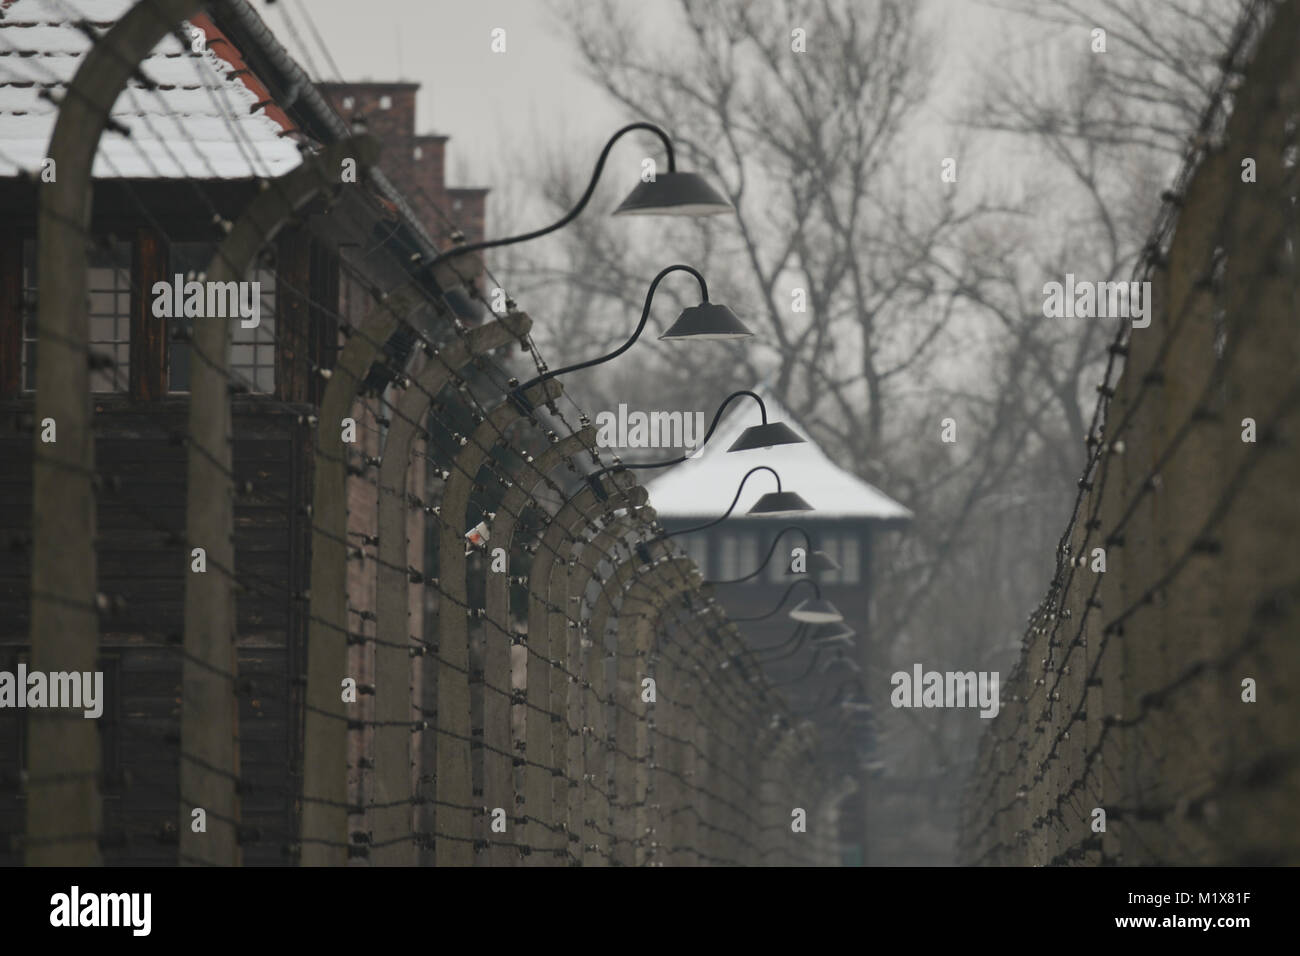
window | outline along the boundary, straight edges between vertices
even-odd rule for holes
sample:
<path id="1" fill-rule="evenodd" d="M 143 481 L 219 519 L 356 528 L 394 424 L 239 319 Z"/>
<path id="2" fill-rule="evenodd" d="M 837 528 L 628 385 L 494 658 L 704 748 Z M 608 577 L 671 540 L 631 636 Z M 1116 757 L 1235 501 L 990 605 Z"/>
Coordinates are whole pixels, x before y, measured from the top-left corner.
<path id="1" fill-rule="evenodd" d="M 720 539 L 719 576 L 721 580 L 732 580 L 748 574 L 754 570 L 758 560 L 757 541 L 756 535 L 747 532 L 725 535 Z"/>
<path id="2" fill-rule="evenodd" d="M 31 240 L 24 240 L 22 250 L 22 389 L 34 391 L 36 371 L 37 306 L 38 284 L 36 265 L 35 242 Z"/>
<path id="3" fill-rule="evenodd" d="M 822 583 L 831 584 L 854 585 L 860 583 L 860 537 L 852 532 L 848 533 L 822 535 L 818 543 L 820 548 L 840 565 L 840 570 L 824 572 L 819 579 Z"/>
<path id="4" fill-rule="evenodd" d="M 91 373 L 91 392 L 124 392 L 129 390 L 130 328 L 131 287 L 130 282 L 131 247 L 129 242 L 115 242 L 110 251 L 93 250 L 89 254 L 88 294 L 89 298 L 90 344 L 91 352 L 108 358 L 112 364 Z"/>
<path id="5" fill-rule="evenodd" d="M 795 531 L 790 531 L 782 536 L 767 566 L 766 575 L 769 583 L 788 584 L 794 580 L 791 569 L 793 557 L 792 553 L 796 548 L 808 552 L 808 544 L 803 535 Z M 832 535 L 820 534 L 811 533 L 812 549 L 826 551 L 834 557 L 834 553 L 827 547 L 828 539 L 834 539 Z M 766 549 L 772 547 L 772 538 L 767 538 L 763 555 L 767 553 Z M 827 580 L 824 576 L 817 580 Z"/>
<path id="6" fill-rule="evenodd" d="M 131 244 L 119 240 L 106 248 L 95 246 L 87 250 L 88 265 L 87 284 L 89 347 L 92 354 L 107 360 L 106 367 L 93 369 L 90 376 L 91 392 L 125 392 L 129 389 L 131 270 Z M 22 292 L 23 346 L 23 389 L 36 389 L 36 360 L 38 291 L 39 281 L 35 240 L 25 240 L 23 244 Z"/>
<path id="7" fill-rule="evenodd" d="M 824 534 L 820 543 L 820 548 L 825 551 L 830 558 L 840 565 L 841 570 L 833 570 L 822 573 L 819 580 L 827 584 L 841 584 L 840 577 L 843 566 L 842 559 L 842 545 L 841 536 L 834 534 Z"/>
<path id="8" fill-rule="evenodd" d="M 271 269 L 254 268 L 249 281 L 260 282 L 260 302 L 259 325 L 247 329 L 238 319 L 216 319 L 230 322 L 232 343 L 230 358 L 231 379 L 253 393 L 272 393 L 275 388 L 275 333 L 276 275 Z M 186 392 L 190 387 L 190 342 L 176 337 L 178 328 L 192 334 L 193 318 L 170 318 L 169 369 L 169 391 Z M 180 273 L 188 282 L 207 269 L 217 248 L 213 243 L 180 242 L 171 244 L 169 277 Z"/>
<path id="9" fill-rule="evenodd" d="M 857 534 L 843 534 L 841 538 L 841 546 L 838 558 L 842 570 L 835 572 L 837 583 L 855 585 L 860 583 L 860 562 L 861 540 Z"/>
<path id="10" fill-rule="evenodd" d="M 245 328 L 239 321 L 232 325 L 232 339 L 231 370 L 236 380 L 245 382 L 251 392 L 269 393 L 275 390 L 275 308 L 276 277 L 272 270 L 258 268 L 252 271 L 252 280 L 260 282 L 260 322 L 255 328 Z"/>
<path id="11" fill-rule="evenodd" d="M 797 533 L 792 532 L 782 536 L 766 567 L 766 578 L 771 583 L 779 583 L 787 581 L 790 570 L 791 560 L 791 552 L 795 546 L 804 547 L 802 539 Z M 766 542 L 766 548 L 772 548 L 772 541 L 770 537 Z"/>
<path id="12" fill-rule="evenodd" d="M 720 537 L 718 542 L 719 560 L 718 575 L 720 580 L 729 580 L 738 576 L 735 570 L 737 562 L 737 550 L 735 537 L 731 535 L 725 535 Z"/>
<path id="13" fill-rule="evenodd" d="M 122 770 L 120 653 L 105 651 L 96 660 L 95 668 L 104 676 L 98 700 L 101 712 L 96 724 L 102 748 L 101 773 L 111 781 L 110 787 L 120 787 Z M 16 755 L 15 770 L 26 771 L 29 765 L 28 728 L 25 709 L 17 709 L 13 719 L 0 724 L 0 750 Z M 31 666 L 30 650 L 15 648 L 0 654 L 0 668 L 15 674 L 20 664 L 27 668 Z M 26 799 L 20 787 L 18 799 Z M 120 790 L 116 794 L 109 792 L 105 796 L 120 796 Z M 19 688 L 18 693 L 25 694 L 26 688 Z"/>
<path id="14" fill-rule="evenodd" d="M 832 533 L 820 533 L 812 532 L 812 550 L 821 550 L 841 566 L 841 570 L 822 572 L 816 576 L 819 583 L 853 585 L 860 583 L 860 560 L 861 536 L 855 532 Z M 770 583 L 787 583 L 791 581 L 791 551 L 795 548 L 806 549 L 803 537 L 793 532 L 783 537 L 767 567 L 766 576 Z M 762 552 L 766 555 L 766 548 L 772 545 L 769 537 Z"/>
<path id="15" fill-rule="evenodd" d="M 738 569 L 732 577 L 741 577 L 752 573 L 757 567 L 759 559 L 758 536 L 752 533 L 742 533 L 738 535 Z"/>

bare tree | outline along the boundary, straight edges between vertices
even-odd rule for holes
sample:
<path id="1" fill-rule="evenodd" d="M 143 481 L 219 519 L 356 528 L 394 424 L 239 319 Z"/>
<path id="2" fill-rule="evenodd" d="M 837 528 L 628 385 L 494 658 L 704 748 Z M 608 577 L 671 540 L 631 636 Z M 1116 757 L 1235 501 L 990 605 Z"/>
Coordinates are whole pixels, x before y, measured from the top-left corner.
<path id="1" fill-rule="evenodd" d="M 734 203 L 737 216 L 636 230 L 583 216 L 548 244 L 514 251 L 502 271 L 550 309 L 548 353 L 570 361 L 622 341 L 641 308 L 647 278 L 672 261 L 688 261 L 707 275 L 712 298 L 732 305 L 762 340 L 719 353 L 678 349 L 666 363 L 648 349 L 634 355 L 640 373 L 571 382 L 589 406 L 610 407 L 609 396 L 711 409 L 724 392 L 764 380 L 841 465 L 880 485 L 915 511 L 917 519 L 878 559 L 873 687 L 888 687 L 888 670 L 901 660 L 945 660 L 1006 669 L 1025 617 L 1051 575 L 1052 551 L 1082 464 L 1099 363 L 1111 330 L 1094 320 L 1068 324 L 1043 318 L 1043 283 L 1071 271 L 1099 282 L 1128 278 L 1165 182 L 1195 120 L 1234 15 L 1226 3 L 1054 0 L 1014 7 L 1019 40 L 1040 34 L 1053 43 L 1052 59 L 1003 57 L 963 115 L 966 137 L 958 153 L 1033 164 L 1030 184 L 944 182 L 939 157 L 922 145 L 938 40 L 921 27 L 921 6 L 909 0 L 678 0 L 663 30 L 629 18 L 621 4 L 560 4 L 591 78 L 634 119 L 657 121 L 673 135 L 682 164 L 705 173 Z M 947 783 L 969 754 L 980 725 L 945 710 L 901 711 L 885 729 L 896 771 Z M 587 182 L 559 148 L 540 164 L 542 192 L 554 210 L 569 208 Z M 684 282 L 664 285 L 657 317 L 696 300 Z M 958 421 L 958 442 L 940 443 L 940 421 Z M 1090 52 L 1095 27 L 1107 29 L 1106 54 Z"/>

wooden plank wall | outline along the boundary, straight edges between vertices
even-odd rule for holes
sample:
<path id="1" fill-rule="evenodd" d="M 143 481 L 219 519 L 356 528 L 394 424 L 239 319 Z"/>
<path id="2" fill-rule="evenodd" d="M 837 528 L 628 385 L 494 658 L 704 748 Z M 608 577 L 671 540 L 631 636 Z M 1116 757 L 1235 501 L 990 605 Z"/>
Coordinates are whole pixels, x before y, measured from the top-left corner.
<path id="1" fill-rule="evenodd" d="M 171 533 L 182 528 L 185 512 L 185 448 L 170 437 L 184 429 L 185 401 L 171 401 L 147 408 L 103 407 L 98 411 L 96 457 L 101 473 L 121 479 L 119 491 L 101 490 L 98 507 L 100 592 L 118 601 L 100 623 L 106 704 L 98 725 L 104 744 L 106 864 L 175 864 L 176 822 L 183 586 L 190 560 Z M 306 490 L 310 477 L 301 429 L 291 411 L 265 412 L 251 399 L 235 409 L 235 482 L 252 482 L 253 492 L 237 499 L 235 517 L 236 568 L 249 589 L 238 598 L 239 668 L 243 681 L 239 715 L 245 864 L 274 865 L 292 862 L 283 849 L 295 839 L 294 797 L 301 765 L 299 700 L 293 676 L 300 668 L 306 614 L 292 595 L 306 588 Z M 28 653 L 31 493 L 31 434 L 11 427 L 22 413 L 15 404 L 6 410 L 8 424 L 0 435 L 0 667 L 11 672 Z M 23 764 L 24 710 L 0 709 L 0 866 L 21 863 L 15 840 L 24 826 L 18 770 Z"/>

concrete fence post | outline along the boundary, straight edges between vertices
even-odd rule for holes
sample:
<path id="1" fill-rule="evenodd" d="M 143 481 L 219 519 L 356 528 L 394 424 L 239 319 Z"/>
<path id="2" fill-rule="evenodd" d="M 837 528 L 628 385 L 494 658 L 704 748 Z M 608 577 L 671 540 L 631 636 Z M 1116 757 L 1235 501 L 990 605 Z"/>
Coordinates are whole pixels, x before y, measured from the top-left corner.
<path id="1" fill-rule="evenodd" d="M 1296 117 L 1300 111 L 1300 59 L 1296 55 L 1296 38 L 1300 33 L 1300 2 L 1289 0 L 1274 6 L 1274 18 L 1235 97 L 1229 137 L 1238 118 L 1250 125 L 1229 160 L 1256 159 L 1256 183 L 1242 183 L 1239 164 L 1224 185 L 1234 212 L 1226 243 L 1224 334 L 1230 356 L 1218 464 L 1229 475 L 1243 474 L 1227 513 L 1216 529 L 1222 550 L 1217 559 L 1225 625 L 1216 631 L 1206 704 L 1214 716 L 1211 765 L 1214 791 L 1205 823 L 1218 862 L 1249 865 L 1293 864 L 1300 856 L 1300 766 L 1296 759 L 1295 729 L 1300 723 L 1300 656 L 1295 652 L 1300 610 L 1300 498 L 1296 493 L 1296 475 L 1300 473 L 1300 293 L 1297 280 Z M 1255 442 L 1245 441 L 1246 419 L 1255 421 Z"/>
<path id="2" fill-rule="evenodd" d="M 630 848 L 627 844 L 628 832 L 619 803 L 629 789 L 627 769 L 624 765 L 626 749 L 619 733 L 628 734 L 626 716 L 619 713 L 626 703 L 620 689 L 622 659 L 613 625 L 626 583 L 634 572 L 638 561 L 629 558 L 616 560 L 607 547 L 603 548 L 610 570 L 596 576 L 600 587 L 587 628 L 597 663 L 593 692 L 598 693 L 603 683 L 603 697 L 599 697 L 599 719 L 603 721 L 602 754 L 597 772 L 604 771 L 603 789 L 598 796 L 598 803 L 608 814 L 595 825 L 605 829 L 607 845 L 606 859 L 609 865 L 626 865 Z M 613 522 L 597 539 L 613 541 L 631 553 L 627 538 L 646 534 L 658 517 L 653 508 L 646 506 Z M 624 795 L 620 796 L 619 785 L 624 786 Z"/>
<path id="3" fill-rule="evenodd" d="M 567 849 L 568 835 L 561 825 L 560 816 L 567 816 L 567 792 L 562 803 L 557 798 L 558 779 L 548 768 L 556 766 L 554 723 L 541 719 L 556 704 L 551 687 L 553 667 L 550 663 L 565 646 L 552 646 L 553 639 L 567 627 L 568 585 L 560 573 L 565 562 L 559 560 L 561 547 L 570 534 L 571 520 L 584 518 L 589 521 L 607 506 L 594 496 L 594 489 L 584 489 L 572 498 L 551 521 L 539 544 L 537 557 L 529 579 L 527 636 L 530 646 L 527 668 L 527 715 L 525 719 L 525 807 L 527 843 L 531 849 L 529 865 L 545 865 L 551 856 Z M 564 814 L 556 812 L 563 805 Z"/>
<path id="4" fill-rule="evenodd" d="M 379 346 L 397 327 L 399 318 L 385 302 L 371 306 L 358 333 L 352 336 L 338 357 L 322 398 L 317 421 L 311 514 L 312 543 L 306 683 L 302 783 L 301 864 L 309 867 L 347 864 L 347 747 L 348 713 L 342 698 L 342 682 L 348 676 L 347 549 L 347 450 L 342 438 L 342 420 L 349 415 L 365 375 L 379 354 Z"/>
<path id="5" fill-rule="evenodd" d="M 539 579 L 550 595 L 549 626 L 555 631 L 563 625 L 567 667 L 573 676 L 560 687 L 553 685 L 552 707 L 564 711 L 569 731 L 564 757 L 565 775 L 570 782 L 562 802 L 557 794 L 557 804 L 575 861 L 581 862 L 589 844 L 584 802 L 589 791 L 585 749 L 590 734 L 585 731 L 593 669 L 591 663 L 603 666 L 603 655 L 596 652 L 583 616 L 584 601 L 593 573 L 580 560 L 594 550 L 596 563 L 614 541 L 606 542 L 594 518 L 613 524 L 615 510 L 623 506 L 632 510 L 645 502 L 646 494 L 629 473 L 616 473 L 600 479 L 601 494 L 597 495 L 590 483 L 566 502 L 574 517 L 570 518 L 563 507 L 541 542 L 548 555 L 538 566 Z M 579 528 L 583 525 L 597 532 L 593 538 L 578 537 Z M 564 538 L 555 546 L 557 531 Z"/>
<path id="6" fill-rule="evenodd" d="M 439 865 L 473 865 L 474 809 L 472 788 L 469 620 L 478 611 L 468 607 L 467 558 L 464 535 L 477 522 L 466 516 L 478 474 L 509 424 L 532 416 L 508 397 L 479 423 L 458 454 L 445 484 L 439 516 L 438 576 L 442 593 L 438 619 L 439 668 L 437 681 L 439 734 L 436 781 L 438 831 L 437 848 Z M 523 397 L 532 409 L 551 401 L 563 393 L 561 384 L 548 379 L 525 392 Z"/>
<path id="7" fill-rule="evenodd" d="M 667 551 L 667 544 L 656 540 L 646 547 L 654 563 L 645 566 L 642 555 L 637 554 L 623 566 L 633 568 L 618 613 L 617 643 L 618 665 L 618 687 L 624 709 L 620 714 L 618 737 L 623 775 L 616 775 L 624 825 L 631 848 L 624 846 L 624 865 L 645 865 L 653 860 L 651 845 L 654 841 L 654 816 L 649 805 L 651 729 L 658 702 L 645 704 L 646 680 L 651 679 L 650 652 L 657 622 L 666 605 L 683 592 L 699 585 L 698 570 L 689 558 L 655 557 L 655 550 Z"/>
<path id="8" fill-rule="evenodd" d="M 351 416 L 362 385 L 373 363 L 381 358 L 383 345 L 417 306 L 416 296 L 400 291 L 373 303 L 341 352 L 323 395 L 318 421 L 316 495 L 313 502 L 312 619 L 309 627 L 308 680 L 308 742 L 305 751 L 304 794 L 328 793 L 327 801 L 314 807 L 304 800 L 304 824 L 312 818 L 312 838 L 337 842 L 346 835 L 348 809 L 346 805 L 347 731 L 346 708 L 341 708 L 340 683 L 348 670 L 347 543 L 347 501 L 348 451 L 341 438 L 344 419 Z M 399 810 L 378 811 L 372 821 L 377 847 L 371 851 L 370 862 L 396 864 L 408 851 L 404 845 L 386 844 L 392 833 L 384 827 L 384 812 L 400 814 Z M 346 860 L 346 849 L 322 843 L 308 854 L 304 844 L 304 862 L 337 865 Z M 375 720 L 410 719 L 409 709 L 394 713 L 387 707 L 388 694 L 375 697 Z M 375 675 L 384 669 L 393 649 L 379 644 L 375 649 Z M 409 738 L 406 728 L 379 726 L 375 733 L 376 750 L 393 731 Z M 377 801 L 388 799 L 381 784 L 375 788 Z"/>
<path id="9" fill-rule="evenodd" d="M 507 866 L 519 860 L 513 837 L 513 819 L 517 811 L 513 764 L 514 753 L 511 724 L 511 699 L 512 693 L 511 650 L 515 633 L 510 612 L 510 592 L 517 558 L 521 549 L 516 537 L 519 520 L 530 501 L 535 501 L 535 491 L 561 463 L 573 468 L 575 456 L 595 448 L 595 430 L 588 426 L 548 447 L 543 453 L 528 462 L 528 476 L 515 478 L 504 496 L 496 517 L 489 522 L 489 549 L 504 548 L 508 560 L 504 572 L 497 572 L 490 563 L 484 579 L 485 619 L 481 637 L 481 681 L 483 686 L 481 712 L 475 715 L 475 733 L 481 734 L 481 760 L 484 808 L 488 816 L 498 807 L 506 812 L 509 838 L 496 840 L 487 817 L 478 831 L 486 847 L 475 861 L 484 865 Z"/>
<path id="10" fill-rule="evenodd" d="M 434 792 L 437 797 L 437 835 L 434 842 L 439 866 L 473 866 L 473 768 L 471 764 L 472 735 L 471 710 L 469 706 L 469 617 L 477 611 L 469 606 L 465 534 L 476 522 L 470 523 L 466 514 L 478 475 L 507 425 L 526 416 L 508 397 L 478 424 L 472 436 L 465 440 L 448 475 L 438 513 L 438 582 L 442 593 L 438 605 L 438 748 Z M 547 380 L 524 393 L 535 408 L 562 393 L 559 382 Z"/>
<path id="11" fill-rule="evenodd" d="M 697 778 L 699 751 L 704 734 L 698 720 L 698 709 L 703 698 L 700 677 L 694 668 L 673 663 L 672 680 L 677 689 L 672 698 L 672 719 L 669 732 L 677 738 L 671 770 L 677 775 L 672 785 L 668 838 L 673 850 L 669 858 L 672 866 L 687 866 L 699 863 L 695 854 L 700 836 L 698 824 L 702 807 L 698 805 Z M 688 626 L 695 621 L 693 616 L 685 630 L 691 639 L 699 640 L 698 629 Z"/>
<path id="12" fill-rule="evenodd" d="M 376 718 L 391 722 L 376 729 L 375 775 L 377 800 L 390 808 L 375 815 L 376 862 L 406 866 L 413 861 L 404 845 L 382 846 L 410 829 L 410 815 L 402 809 L 402 800 L 417 801 L 411 782 L 412 761 L 422 768 L 435 765 L 440 749 L 436 731 L 414 734 L 399 722 L 410 715 L 412 672 L 411 654 L 398 649 L 403 645 L 411 645 L 410 584 L 407 523 L 411 507 L 406 476 L 416 442 L 428 436 L 425 420 L 437 395 L 469 363 L 526 335 L 532 322 L 525 313 L 513 312 L 477 328 L 443 346 L 429 349 L 429 360 L 396 401 L 379 470 L 378 544 L 376 612 L 377 645 L 375 679 Z M 435 840 L 434 857 L 440 849 L 450 855 L 439 864 L 455 859 L 463 866 L 472 858 L 472 844 L 466 843 L 453 847 Z M 418 832 L 432 832 L 438 811 L 420 803 Z M 437 681 L 424 679 L 423 707 L 430 710 Z"/>
<path id="13" fill-rule="evenodd" d="M 651 789 L 656 776 L 654 763 L 658 740 L 657 728 L 661 709 L 658 686 L 663 676 L 658 670 L 652 650 L 659 617 L 669 597 L 669 592 L 658 590 L 666 585 L 660 570 L 656 568 L 634 582 L 628 589 L 619 610 L 618 650 L 620 662 L 630 658 L 636 671 L 624 702 L 640 713 L 629 723 L 634 730 L 631 802 L 634 808 L 631 814 L 635 844 L 634 866 L 655 865 L 658 861 L 656 846 L 658 840 L 657 821 Z M 652 702 L 646 703 L 647 681 L 654 681 L 655 695 Z"/>
<path id="14" fill-rule="evenodd" d="M 627 507 L 626 517 L 611 517 L 595 537 L 577 544 L 574 554 L 575 568 L 568 576 L 570 604 L 577 605 L 593 581 L 600 585 L 600 592 L 585 624 L 585 672 L 587 677 L 582 775 L 584 782 L 581 811 L 584 840 L 582 848 L 584 865 L 607 865 L 611 863 L 614 841 L 612 826 L 612 756 L 611 737 L 613 726 L 611 683 L 608 672 L 611 659 L 607 638 L 608 622 L 613 610 L 612 595 L 600 570 L 603 561 L 613 565 L 612 550 L 642 523 L 649 523 L 652 510 L 643 507 L 647 495 L 643 488 L 633 485 L 622 492 L 619 501 L 607 492 L 605 506 Z M 592 489 L 584 489 L 574 499 L 588 499 L 576 509 L 581 512 L 592 505 Z"/>
<path id="15" fill-rule="evenodd" d="M 231 326 L 212 318 L 194 324 L 190 396 L 186 536 L 188 565 L 193 548 L 204 549 L 208 571 L 186 576 L 184 619 L 184 657 L 182 671 L 179 834 L 181 863 L 236 866 L 240 859 L 238 844 L 239 803 L 235 787 L 239 772 L 238 750 L 237 635 L 235 604 L 234 498 L 230 368 Z M 205 274 L 211 283 L 242 282 L 259 252 L 303 206 L 321 193 L 341 185 L 337 173 L 344 157 L 354 158 L 366 169 L 378 158 L 378 143 L 370 137 L 361 137 L 333 145 L 274 182 L 248 205 L 216 252 Z M 191 812 L 198 807 L 206 811 L 206 832 L 195 832 L 190 825 Z M 355 389 L 355 382 L 341 388 Z"/>
<path id="16" fill-rule="evenodd" d="M 89 375 L 89 327 L 86 243 L 90 230 L 93 161 L 112 106 L 143 58 L 185 17 L 202 8 L 199 0 L 146 0 L 131 8 L 84 56 L 62 100 L 47 151 L 58 177 L 40 185 L 37 242 L 39 267 L 33 491 L 31 596 L 31 670 L 45 672 L 95 672 L 98 666 L 95 463 Z M 96 866 L 100 861 L 100 745 L 98 728 L 73 710 L 37 708 L 29 714 L 25 855 L 27 865 Z M 40 439 L 42 421 L 54 421 L 58 441 L 47 444 Z"/>

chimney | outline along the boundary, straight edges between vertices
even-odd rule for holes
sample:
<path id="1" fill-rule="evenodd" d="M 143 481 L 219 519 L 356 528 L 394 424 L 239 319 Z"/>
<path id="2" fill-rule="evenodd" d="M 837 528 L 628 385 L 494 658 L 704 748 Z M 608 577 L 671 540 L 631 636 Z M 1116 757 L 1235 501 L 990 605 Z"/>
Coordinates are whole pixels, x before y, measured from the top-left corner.
<path id="1" fill-rule="evenodd" d="M 411 158 L 415 124 L 415 101 L 419 83 L 393 82 L 358 82 L 354 83 L 322 83 L 317 87 L 343 119 L 350 123 L 355 119 L 364 121 L 366 131 L 380 142 L 382 149 L 377 165 L 408 198 L 413 198 Z"/>

